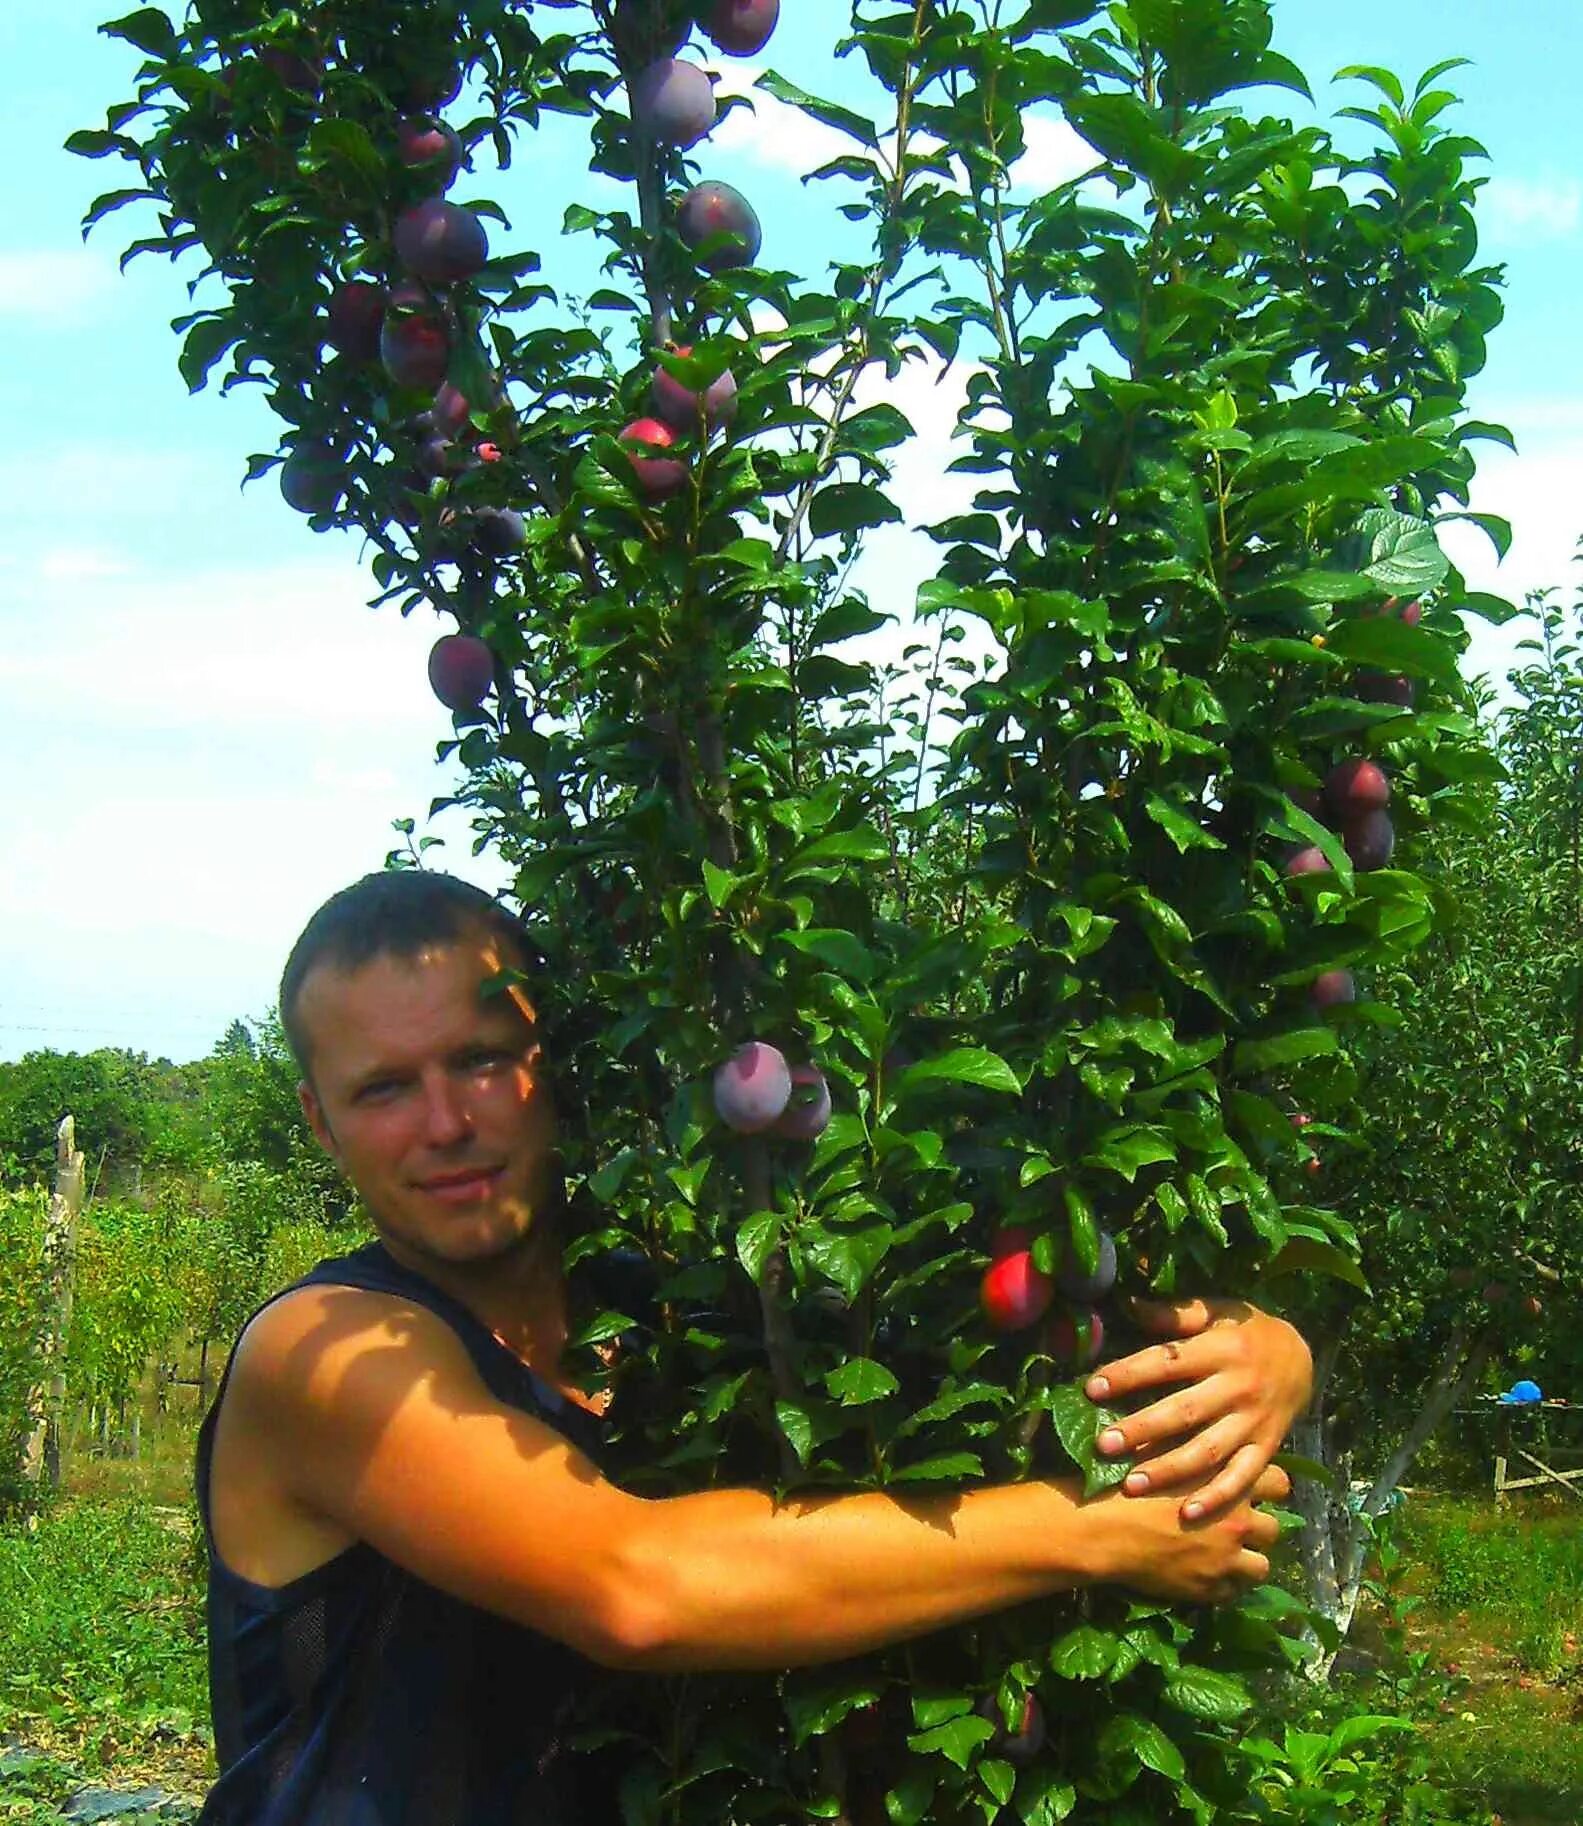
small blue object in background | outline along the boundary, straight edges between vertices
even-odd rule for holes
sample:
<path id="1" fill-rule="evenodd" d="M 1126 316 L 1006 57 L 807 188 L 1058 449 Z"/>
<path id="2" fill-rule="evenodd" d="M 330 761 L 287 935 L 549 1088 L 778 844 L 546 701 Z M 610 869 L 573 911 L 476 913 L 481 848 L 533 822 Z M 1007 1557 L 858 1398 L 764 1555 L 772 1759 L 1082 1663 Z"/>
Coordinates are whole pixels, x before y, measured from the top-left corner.
<path id="1" fill-rule="evenodd" d="M 1509 1399 L 1516 1404 L 1534 1404 L 1543 1401 L 1542 1392 L 1539 1386 L 1531 1380 L 1524 1379 L 1516 1382 L 1511 1390 Z"/>

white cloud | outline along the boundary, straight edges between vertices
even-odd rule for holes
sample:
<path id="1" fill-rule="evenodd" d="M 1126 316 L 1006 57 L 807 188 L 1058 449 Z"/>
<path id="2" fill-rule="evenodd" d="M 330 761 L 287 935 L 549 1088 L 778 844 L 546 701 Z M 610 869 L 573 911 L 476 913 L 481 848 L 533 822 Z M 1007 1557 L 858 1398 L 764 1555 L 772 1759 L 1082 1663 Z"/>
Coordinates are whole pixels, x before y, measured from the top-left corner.
<path id="1" fill-rule="evenodd" d="M 1481 226 L 1496 238 L 1528 241 L 1570 238 L 1578 233 L 1583 214 L 1583 184 L 1572 178 L 1529 179 L 1499 176 L 1491 178 L 1481 194 L 1478 213 Z"/>
<path id="2" fill-rule="evenodd" d="M 733 63 L 718 70 L 717 94 L 724 96 L 747 96 L 751 105 L 732 109 L 709 136 L 709 147 L 802 177 L 837 157 L 863 150 L 856 141 L 753 86 L 762 71 L 754 65 Z"/>
<path id="3" fill-rule="evenodd" d="M 371 616 L 365 606 L 373 587 L 350 541 L 338 540 L 329 562 L 160 573 L 100 554 L 87 576 L 58 564 L 21 583 L 10 605 L 30 631 L 28 641 L 0 646 L 0 703 L 25 693 L 68 692 L 76 714 L 130 735 L 217 732 L 232 740 L 257 730 L 316 731 L 370 725 L 443 735 L 446 724 L 425 683 L 427 647 L 452 623 L 421 611 L 404 620 L 391 608 Z M 114 575 L 114 589 L 83 586 Z"/>
<path id="4" fill-rule="evenodd" d="M 1009 175 L 1013 189 L 1044 192 L 1069 182 L 1093 168 L 1098 161 L 1097 153 L 1062 116 L 1031 111 L 1022 118 L 1026 152 L 1011 167 Z"/>
<path id="5" fill-rule="evenodd" d="M 1583 536 L 1583 438 L 1583 434 L 1517 458 L 1501 448 L 1482 447 L 1479 472 L 1472 494 L 1473 509 L 1508 519 L 1514 532 L 1511 550 L 1502 562 L 1484 533 L 1466 522 L 1442 528 L 1441 544 L 1475 590 L 1495 594 L 1521 607 L 1530 591 L 1553 587 L 1562 601 L 1571 601 L 1582 581 L 1576 560 L 1579 536 Z M 1471 674 L 1485 673 L 1505 698 L 1504 676 L 1517 662 L 1516 643 L 1531 632 L 1531 624 L 1514 622 L 1498 628 L 1470 618 L 1472 644 L 1463 668 Z"/>
<path id="6" fill-rule="evenodd" d="M 0 252 L 0 319 L 23 319 L 53 328 L 79 324 L 104 312 L 119 278 L 114 262 L 85 248 L 25 249 Z"/>

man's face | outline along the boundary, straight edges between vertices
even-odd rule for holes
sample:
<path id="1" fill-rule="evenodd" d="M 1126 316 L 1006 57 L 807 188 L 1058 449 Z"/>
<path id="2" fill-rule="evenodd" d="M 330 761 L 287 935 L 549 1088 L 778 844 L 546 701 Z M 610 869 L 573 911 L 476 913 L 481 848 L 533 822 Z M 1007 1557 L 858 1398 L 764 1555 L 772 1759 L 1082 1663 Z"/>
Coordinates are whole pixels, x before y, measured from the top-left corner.
<path id="1" fill-rule="evenodd" d="M 349 973 L 321 963 L 303 981 L 299 1010 L 310 1045 L 312 1083 L 300 1087 L 303 1110 L 316 1136 L 357 1188 L 382 1234 L 410 1258 L 461 1265 L 490 1259 L 520 1243 L 546 1208 L 555 1139 L 553 1110 L 541 1067 L 533 1013 L 518 985 L 485 998 L 481 989 L 509 962 L 496 938 L 480 931 L 456 941 L 434 945 L 412 959 L 380 957 Z"/>

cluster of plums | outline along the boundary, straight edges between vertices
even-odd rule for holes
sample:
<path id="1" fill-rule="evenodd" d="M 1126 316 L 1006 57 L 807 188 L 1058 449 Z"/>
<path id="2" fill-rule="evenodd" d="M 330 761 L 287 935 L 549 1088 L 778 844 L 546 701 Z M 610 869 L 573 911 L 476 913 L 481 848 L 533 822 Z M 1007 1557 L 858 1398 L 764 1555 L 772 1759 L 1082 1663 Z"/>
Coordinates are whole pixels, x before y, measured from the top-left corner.
<path id="1" fill-rule="evenodd" d="M 693 146 L 712 129 L 716 116 L 713 83 L 705 70 L 678 57 L 692 24 L 665 0 L 619 0 L 612 26 L 613 39 L 625 62 L 642 64 L 629 82 L 634 126 L 642 140 L 683 149 Z M 703 439 L 733 421 L 738 384 L 728 371 L 699 393 L 691 390 L 661 366 L 654 374 L 650 395 L 652 414 L 629 422 L 617 436 L 629 455 L 638 490 L 650 501 L 664 501 L 687 486 L 688 467 L 680 456 L 667 455 L 680 435 Z M 708 179 L 688 190 L 675 214 L 675 231 L 705 270 L 715 274 L 755 263 L 761 246 L 761 228 L 755 212 L 741 192 L 722 182 Z M 778 22 L 779 0 L 718 0 L 703 20 L 703 30 L 717 48 L 730 55 L 747 56 L 762 49 Z M 691 346 L 681 344 L 674 353 L 687 356 Z"/>
<path id="2" fill-rule="evenodd" d="M 1001 1229 L 991 1240 L 991 1259 L 980 1283 L 980 1306 L 991 1329 L 1003 1333 L 1026 1330 L 1045 1321 L 1041 1343 L 1049 1354 L 1080 1369 L 1097 1362 L 1103 1348 L 1104 1322 L 1096 1304 L 1108 1295 L 1116 1282 L 1118 1263 L 1114 1240 L 1107 1232 L 1100 1233 L 1098 1257 L 1093 1271 L 1085 1270 L 1069 1252 L 1054 1275 L 1044 1273 L 1034 1262 L 1031 1232 L 1016 1226 Z M 1068 1305 L 1052 1317 L 1047 1317 L 1058 1293 Z"/>
<path id="3" fill-rule="evenodd" d="M 432 393 L 432 405 L 408 422 L 416 441 L 407 486 L 420 493 L 432 482 L 502 460 L 498 445 L 477 438 L 471 423 L 472 404 L 447 380 L 457 331 L 449 289 L 475 277 L 488 261 L 488 236 L 478 215 L 443 198 L 464 164 L 465 151 L 456 132 L 433 111 L 401 118 L 395 130 L 395 158 L 428 192 L 396 215 L 391 239 L 403 276 L 390 285 L 359 277 L 339 284 L 329 300 L 324 339 L 350 362 L 381 368 L 395 386 Z M 714 89 L 704 70 L 677 58 L 692 26 L 668 0 L 619 0 L 612 26 L 623 59 L 642 64 L 631 85 L 635 126 L 650 141 L 684 147 L 706 134 L 715 119 Z M 658 364 L 650 382 L 650 415 L 634 419 L 620 432 L 640 495 L 658 503 L 686 488 L 689 469 L 682 454 L 668 454 L 681 437 L 702 441 L 731 424 L 737 406 L 737 382 L 729 371 L 695 392 Z M 705 271 L 716 274 L 755 263 L 763 240 L 760 222 L 746 198 L 728 183 L 708 179 L 688 189 L 675 213 L 676 234 Z M 439 700 L 454 711 L 478 708 L 494 683 L 494 655 L 478 637 L 459 633 L 439 639 L 429 657 L 429 680 Z M 333 513 L 347 493 L 349 478 L 342 454 L 325 441 L 297 445 L 282 467 L 281 490 L 290 506 L 310 516 Z M 778 21 L 779 0 L 718 0 L 702 24 L 719 51 L 745 57 L 763 48 Z M 511 507 L 486 506 L 441 514 L 442 531 L 491 559 L 520 551 L 527 534 L 522 514 Z M 420 98 L 429 111 L 456 99 L 459 74 L 446 92 Z M 316 95 L 294 67 L 281 78 Z M 672 352 L 686 358 L 692 345 L 680 344 Z"/>
<path id="4" fill-rule="evenodd" d="M 1293 802 L 1337 831 L 1355 870 L 1369 871 L 1387 867 L 1395 849 L 1395 830 L 1388 812 L 1391 794 L 1390 779 L 1377 763 L 1362 757 L 1350 757 L 1333 767 L 1319 790 L 1296 791 Z M 1364 673 L 1354 683 L 1354 694 L 1364 700 L 1410 706 L 1413 700 L 1413 682 L 1404 676 Z M 1343 968 L 1324 972 L 1310 985 L 1310 1003 L 1320 1011 L 1357 1000 L 1356 982 L 1351 972 Z M 1330 873 L 1330 863 L 1319 845 L 1307 845 L 1290 854 L 1284 868 L 1288 878 Z M 1422 603 L 1389 598 L 1379 612 L 1414 628 L 1422 620 Z"/>
<path id="5" fill-rule="evenodd" d="M 832 1108 L 828 1085 L 820 1069 L 810 1064 L 790 1065 L 780 1049 L 761 1041 L 748 1041 L 715 1071 L 713 1082 L 714 1107 L 721 1120 L 736 1133 L 807 1142 L 818 1138 L 830 1121 Z"/>
<path id="6" fill-rule="evenodd" d="M 471 403 L 445 379 L 453 351 L 455 325 L 447 288 L 476 276 L 488 259 L 488 241 L 477 215 L 434 194 L 421 198 L 397 214 L 392 233 L 394 249 L 405 276 L 390 286 L 364 279 L 347 280 L 334 290 L 327 309 L 324 338 L 348 360 L 360 365 L 379 363 L 396 386 L 432 392 L 432 406 L 408 422 L 416 444 L 408 486 L 420 491 L 433 479 L 501 459 L 496 445 L 471 439 Z M 396 129 L 396 159 L 435 191 L 443 192 L 454 181 L 465 156 L 456 132 L 432 114 L 402 118 Z M 330 445 L 320 442 L 296 447 L 282 468 L 281 485 L 285 500 L 300 511 L 316 514 L 335 511 L 349 480 L 342 459 Z M 522 516 L 511 508 L 488 506 L 451 516 L 446 531 L 461 532 L 479 553 L 499 557 L 521 548 L 526 533 Z"/>
<path id="7" fill-rule="evenodd" d="M 612 21 L 612 38 L 625 66 L 636 69 L 630 80 L 634 125 L 641 136 L 652 142 L 687 150 L 705 136 L 716 122 L 714 86 L 706 70 L 678 56 L 691 31 L 691 21 L 669 0 L 619 0 Z M 719 51 L 732 56 L 753 56 L 766 45 L 778 22 L 779 0 L 715 0 L 701 22 L 705 34 Z"/>

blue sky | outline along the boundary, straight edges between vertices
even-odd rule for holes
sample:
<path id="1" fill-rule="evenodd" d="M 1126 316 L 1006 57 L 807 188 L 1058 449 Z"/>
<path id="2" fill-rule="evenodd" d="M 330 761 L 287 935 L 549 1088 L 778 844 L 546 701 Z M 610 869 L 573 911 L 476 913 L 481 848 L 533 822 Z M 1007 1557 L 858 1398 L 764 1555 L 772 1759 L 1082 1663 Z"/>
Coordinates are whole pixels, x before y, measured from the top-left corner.
<path id="1" fill-rule="evenodd" d="M 168 321 L 187 307 L 186 270 L 143 259 L 118 276 L 114 259 L 136 218 L 126 211 L 82 247 L 76 222 L 95 193 L 133 181 L 115 161 L 90 164 L 60 151 L 65 136 L 129 95 L 136 54 L 94 30 L 118 9 L 95 0 L 9 0 L 0 11 L 0 67 L 11 72 L 8 205 L 0 221 L 0 537 L 9 563 L 0 596 L 0 855 L 0 1056 L 121 1044 L 180 1059 L 203 1055 L 233 1017 L 265 1010 L 291 939 L 325 895 L 384 860 L 395 817 L 418 817 L 453 781 L 433 760 L 450 720 L 429 693 L 423 668 L 439 621 L 366 608 L 372 586 L 350 537 L 315 538 L 270 482 L 239 491 L 248 454 L 275 446 L 275 421 L 251 392 L 187 395 Z M 1508 317 L 1472 399 L 1478 415 L 1512 425 L 1521 455 L 1486 449 L 1475 504 L 1513 519 L 1517 545 L 1500 570 L 1477 534 L 1447 536 L 1474 585 L 1516 598 L 1545 583 L 1570 588 L 1569 562 L 1583 526 L 1583 396 L 1574 329 L 1583 253 L 1583 137 L 1574 97 L 1583 21 L 1568 0 L 1533 0 L 1497 10 L 1478 0 L 1276 0 L 1277 44 L 1320 84 L 1343 63 L 1380 62 L 1411 78 L 1441 56 L 1475 59 L 1449 81 L 1466 99 L 1457 123 L 1490 149 L 1492 181 L 1481 216 L 1487 256 L 1509 264 Z M 731 120 L 699 159 L 753 195 L 776 263 L 815 272 L 829 255 L 832 196 L 797 180 L 817 155 L 817 134 L 773 106 Z M 488 188 L 513 218 L 512 244 L 541 247 L 551 279 L 564 282 L 576 254 L 557 250 L 560 209 L 589 192 L 570 137 L 525 147 L 518 167 Z M 791 0 L 767 61 L 816 93 L 842 88 L 817 21 L 845 16 L 837 0 Z M 922 518 L 950 497 L 938 474 L 954 401 L 951 385 L 907 398 L 923 443 L 897 474 L 903 498 Z M 928 551 L 896 540 L 877 551 L 868 579 L 879 606 L 906 613 Z M 489 857 L 472 859 L 465 821 L 449 813 L 429 828 L 448 842 L 433 858 L 491 888 L 504 879 Z M 1057 173 L 1071 151 L 1049 121 L 1028 178 Z M 1472 664 L 1499 676 L 1511 638 L 1479 634 Z M 1322 113 L 1357 96 L 1353 86 L 1316 88 Z"/>

